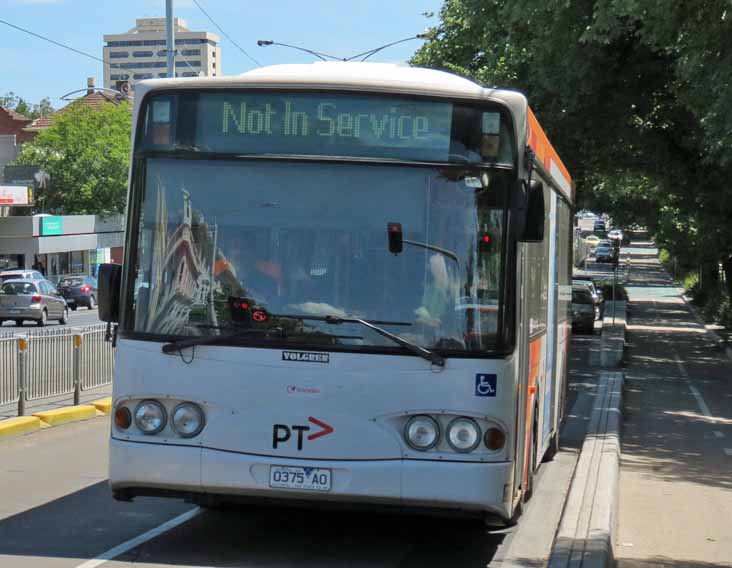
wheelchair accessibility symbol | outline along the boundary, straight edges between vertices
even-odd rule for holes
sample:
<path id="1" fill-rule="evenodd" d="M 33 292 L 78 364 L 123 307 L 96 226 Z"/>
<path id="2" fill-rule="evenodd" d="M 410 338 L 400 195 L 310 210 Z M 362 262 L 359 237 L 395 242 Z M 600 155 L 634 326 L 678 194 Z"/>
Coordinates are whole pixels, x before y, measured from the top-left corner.
<path id="1" fill-rule="evenodd" d="M 495 397 L 497 389 L 497 374 L 476 374 L 475 381 L 475 396 L 486 397 Z"/>

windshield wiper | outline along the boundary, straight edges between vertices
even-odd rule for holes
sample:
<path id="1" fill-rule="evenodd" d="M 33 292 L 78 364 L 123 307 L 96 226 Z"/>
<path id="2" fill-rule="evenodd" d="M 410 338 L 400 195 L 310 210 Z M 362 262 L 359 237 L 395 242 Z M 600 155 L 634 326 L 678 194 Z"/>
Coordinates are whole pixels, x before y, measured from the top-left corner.
<path id="1" fill-rule="evenodd" d="M 162 352 L 166 354 L 178 353 L 181 349 L 202 345 L 213 345 L 219 343 L 224 343 L 231 339 L 244 337 L 250 335 L 257 335 L 276 334 L 282 337 L 285 337 L 284 329 L 280 328 L 258 329 L 260 328 L 249 328 L 245 329 L 240 329 L 235 332 L 219 335 L 196 336 L 173 340 L 162 345 Z M 200 326 L 203 327 L 209 327 L 217 329 L 222 329 L 216 326 Z"/>
<path id="2" fill-rule="evenodd" d="M 430 362 L 444 368 L 445 362 L 443 357 L 436 353 L 425 348 L 419 346 L 374 324 L 379 323 L 387 325 L 412 325 L 411 323 L 405 322 L 398 322 L 380 321 L 370 322 L 366 320 L 358 318 L 334 316 L 315 316 L 282 314 L 272 315 L 275 317 L 292 318 L 306 320 L 324 321 L 325 323 L 336 325 L 347 323 L 358 323 L 395 342 L 409 352 Z"/>

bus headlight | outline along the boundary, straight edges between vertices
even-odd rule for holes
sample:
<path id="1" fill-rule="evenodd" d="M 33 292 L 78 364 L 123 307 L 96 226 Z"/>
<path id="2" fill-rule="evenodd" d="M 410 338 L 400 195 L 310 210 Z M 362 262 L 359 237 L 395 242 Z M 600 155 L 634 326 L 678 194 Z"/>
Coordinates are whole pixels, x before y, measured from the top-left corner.
<path id="1" fill-rule="evenodd" d="M 425 451 L 434 447 L 439 442 L 439 428 L 437 422 L 429 416 L 423 415 L 418 415 L 409 419 L 405 426 L 404 436 L 409 446 L 416 450 Z"/>
<path id="2" fill-rule="evenodd" d="M 452 420 L 448 425 L 446 435 L 448 443 L 453 450 L 463 453 L 472 451 L 479 445 L 481 438 L 481 434 L 480 429 L 475 421 L 469 418 L 464 417 L 460 417 Z"/>
<path id="3" fill-rule="evenodd" d="M 188 402 L 184 402 L 175 407 L 171 415 L 171 426 L 176 433 L 181 437 L 186 438 L 194 437 L 200 433 L 204 426 L 205 421 L 203 412 L 199 406 L 193 403 Z"/>
<path id="4" fill-rule="evenodd" d="M 134 414 L 135 425 L 146 435 L 153 435 L 162 431 L 166 423 L 166 412 L 164 407 L 158 402 L 154 400 L 144 400 L 137 405 Z"/>

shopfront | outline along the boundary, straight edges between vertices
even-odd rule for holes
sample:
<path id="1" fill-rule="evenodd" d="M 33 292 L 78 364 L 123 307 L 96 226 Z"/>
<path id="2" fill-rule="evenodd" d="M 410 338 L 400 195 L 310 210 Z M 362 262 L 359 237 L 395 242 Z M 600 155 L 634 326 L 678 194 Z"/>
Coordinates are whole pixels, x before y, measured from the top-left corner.
<path id="1" fill-rule="evenodd" d="M 63 275 L 86 274 L 96 276 L 99 265 L 106 262 L 122 263 L 123 223 L 121 216 L 103 218 L 90 215 L 68 216 L 37 216 L 28 217 L 14 217 L 0 218 L 0 271 L 18 268 L 35 268 L 44 273 L 49 280 L 56 281 Z"/>

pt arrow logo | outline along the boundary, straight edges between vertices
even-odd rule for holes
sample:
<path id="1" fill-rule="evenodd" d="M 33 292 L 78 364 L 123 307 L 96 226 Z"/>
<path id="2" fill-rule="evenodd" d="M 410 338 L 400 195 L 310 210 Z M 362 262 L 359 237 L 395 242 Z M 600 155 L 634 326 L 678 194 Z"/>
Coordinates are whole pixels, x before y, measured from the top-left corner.
<path id="1" fill-rule="evenodd" d="M 326 423 L 317 419 L 313 417 L 309 417 L 308 421 L 323 429 L 318 432 L 311 434 L 306 438 L 309 440 L 314 440 L 321 437 L 325 436 L 333 432 L 334 428 Z"/>
<path id="2" fill-rule="evenodd" d="M 293 432 L 297 432 L 297 450 L 301 451 L 303 447 L 304 434 L 310 431 L 311 427 L 307 425 L 294 425 L 274 424 L 272 432 L 272 445 L 273 449 L 277 449 L 279 445 L 287 442 L 292 438 Z M 316 418 L 309 416 L 308 421 L 320 429 L 312 433 L 307 436 L 307 440 L 315 440 L 325 436 L 334 432 L 334 428 L 330 425 Z"/>

